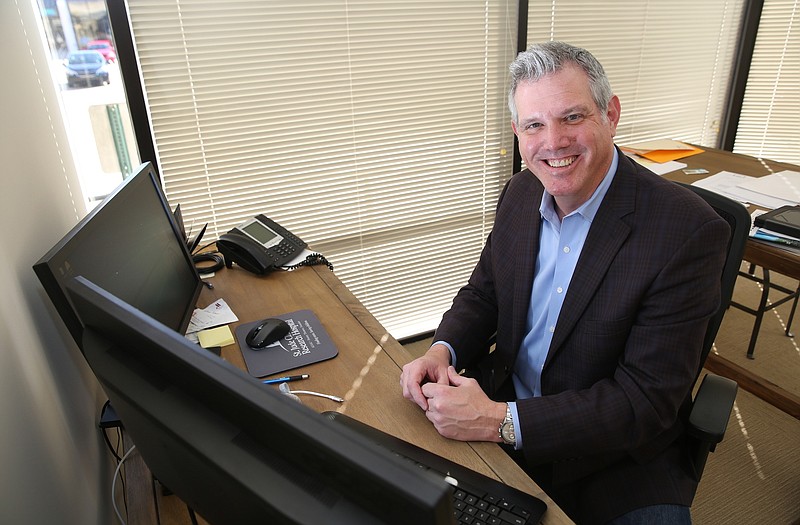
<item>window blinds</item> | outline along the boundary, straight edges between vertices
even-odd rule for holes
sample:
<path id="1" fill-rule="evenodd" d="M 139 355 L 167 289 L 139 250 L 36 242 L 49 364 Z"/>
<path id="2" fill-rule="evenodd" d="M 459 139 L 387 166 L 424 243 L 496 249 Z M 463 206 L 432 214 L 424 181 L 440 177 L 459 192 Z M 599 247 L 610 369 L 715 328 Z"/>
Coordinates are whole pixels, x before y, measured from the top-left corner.
<path id="1" fill-rule="evenodd" d="M 597 2 L 590 0 L 554 0 L 550 2 L 530 2 L 527 42 L 556 39 L 572 43 L 590 50 L 603 65 L 615 92 L 620 97 L 622 112 L 616 138 L 618 144 L 665 138 L 686 141 L 715 148 L 732 69 L 744 0 L 687 0 L 631 2 L 627 1 Z"/>
<path id="2" fill-rule="evenodd" d="M 397 339 L 434 329 L 458 288 L 466 282 L 491 226 L 499 189 L 511 174 L 513 141 L 506 104 L 507 65 L 516 55 L 516 0 L 459 1 L 317 0 L 312 2 L 239 0 L 127 0 L 165 190 L 173 205 L 180 202 L 189 227 L 209 222 L 210 239 L 255 214 L 264 213 L 288 227 L 333 261 L 338 276 Z M 529 3 L 528 42 L 558 38 L 589 48 L 604 64 L 622 104 L 622 119 L 617 138 L 618 144 L 656 138 L 672 138 L 715 146 L 744 0 L 653 2 L 558 1 Z"/>
<path id="3" fill-rule="evenodd" d="M 164 188 L 173 206 L 180 202 L 188 229 L 208 222 L 211 239 L 254 215 L 262 212 L 296 233 L 335 265 L 337 275 L 394 337 L 401 338 L 434 329 L 459 287 L 465 284 L 491 226 L 499 190 L 511 172 L 513 143 L 505 97 L 507 65 L 515 54 L 516 1 L 465 2 L 440 0 L 394 1 L 317 0 L 310 1 L 127 0 Z"/>
<path id="4" fill-rule="evenodd" d="M 734 152 L 785 162 L 800 164 L 800 0 L 765 0 L 762 11 L 734 145 Z"/>

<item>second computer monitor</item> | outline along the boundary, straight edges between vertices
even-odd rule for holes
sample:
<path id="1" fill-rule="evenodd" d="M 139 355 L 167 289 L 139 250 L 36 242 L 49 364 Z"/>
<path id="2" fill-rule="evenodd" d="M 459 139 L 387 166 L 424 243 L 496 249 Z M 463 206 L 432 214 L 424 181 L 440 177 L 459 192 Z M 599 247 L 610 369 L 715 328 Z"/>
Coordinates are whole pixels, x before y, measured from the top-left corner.
<path id="1" fill-rule="evenodd" d="M 162 189 L 160 180 L 151 163 L 145 163 L 97 206 L 34 265 L 34 270 L 64 323 L 79 346 L 82 332 L 81 325 L 66 294 L 65 284 L 75 276 L 82 275 L 176 331 L 185 332 L 203 286 Z"/>

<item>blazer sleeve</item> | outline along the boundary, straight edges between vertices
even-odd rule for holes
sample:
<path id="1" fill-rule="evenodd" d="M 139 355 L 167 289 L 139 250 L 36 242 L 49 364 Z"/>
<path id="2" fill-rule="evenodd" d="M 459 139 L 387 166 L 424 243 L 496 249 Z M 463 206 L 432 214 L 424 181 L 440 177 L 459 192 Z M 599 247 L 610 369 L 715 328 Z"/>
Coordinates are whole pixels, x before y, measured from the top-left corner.
<path id="1" fill-rule="evenodd" d="M 494 225 L 468 282 L 456 295 L 450 309 L 444 314 L 433 340 L 444 340 L 451 344 L 456 354 L 458 368 L 473 368 L 487 353 L 489 339 L 496 334 L 498 346 L 511 347 L 510 338 L 515 326 L 523 325 L 529 301 L 535 260 L 533 253 L 538 231 L 539 216 L 538 208 L 543 190 L 533 175 L 527 170 L 514 175 L 504 188 L 498 201 Z M 523 303 L 515 314 L 509 311 L 509 305 L 513 297 L 521 297 Z M 527 290 L 518 288 L 520 282 L 527 283 Z M 525 254 L 521 258 L 516 250 Z M 520 270 L 525 276 L 519 279 Z"/>

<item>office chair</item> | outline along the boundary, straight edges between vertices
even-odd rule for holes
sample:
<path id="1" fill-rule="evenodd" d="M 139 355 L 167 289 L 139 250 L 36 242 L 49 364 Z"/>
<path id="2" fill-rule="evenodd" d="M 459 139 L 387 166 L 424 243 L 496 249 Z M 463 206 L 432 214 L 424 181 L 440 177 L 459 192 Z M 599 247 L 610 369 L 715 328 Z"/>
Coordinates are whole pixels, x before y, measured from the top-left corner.
<path id="1" fill-rule="evenodd" d="M 694 468 L 695 480 L 700 481 L 708 456 L 723 439 L 738 388 L 737 383 L 729 379 L 706 373 L 695 395 L 687 425 L 690 453 Z M 719 309 L 709 321 L 703 344 L 700 365 L 695 382 L 700 375 L 708 354 L 711 349 L 725 313 L 729 306 L 743 257 L 745 247 L 751 225 L 750 215 L 745 207 L 740 203 L 705 189 L 681 183 L 676 183 L 691 190 L 702 198 L 724 219 L 729 223 L 731 234 L 728 245 L 728 252 L 721 277 L 721 297 Z"/>
<path id="2" fill-rule="evenodd" d="M 723 439 L 738 389 L 738 384 L 730 379 L 712 374 L 705 374 L 695 394 L 687 422 L 688 446 L 693 468 L 694 479 L 699 482 L 709 455 Z M 721 277 L 721 294 L 719 308 L 709 321 L 703 342 L 700 363 L 695 379 L 695 385 L 700 377 L 704 364 L 713 344 L 725 313 L 729 306 L 743 257 L 746 242 L 748 238 L 751 222 L 748 211 L 741 203 L 702 188 L 676 182 L 694 192 L 706 201 L 730 225 L 730 236 L 726 258 Z M 487 390 L 492 376 L 491 357 L 481 360 L 475 367 L 462 371 L 463 375 L 474 378 Z M 493 335 L 487 344 L 490 348 L 496 343 Z"/>

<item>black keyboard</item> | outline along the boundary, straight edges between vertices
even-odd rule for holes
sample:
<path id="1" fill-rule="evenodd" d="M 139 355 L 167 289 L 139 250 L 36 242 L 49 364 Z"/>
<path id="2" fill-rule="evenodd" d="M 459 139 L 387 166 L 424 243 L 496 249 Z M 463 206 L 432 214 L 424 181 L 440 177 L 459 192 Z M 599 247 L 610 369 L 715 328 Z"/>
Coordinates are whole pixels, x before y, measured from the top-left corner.
<path id="1" fill-rule="evenodd" d="M 533 525 L 539 523 L 547 507 L 542 500 L 430 452 L 358 421 L 348 416 L 334 412 L 324 412 L 325 416 L 350 428 L 398 456 L 414 463 L 420 468 L 429 469 L 440 474 L 444 480 L 453 486 L 453 504 L 455 523 L 473 525 Z"/>

